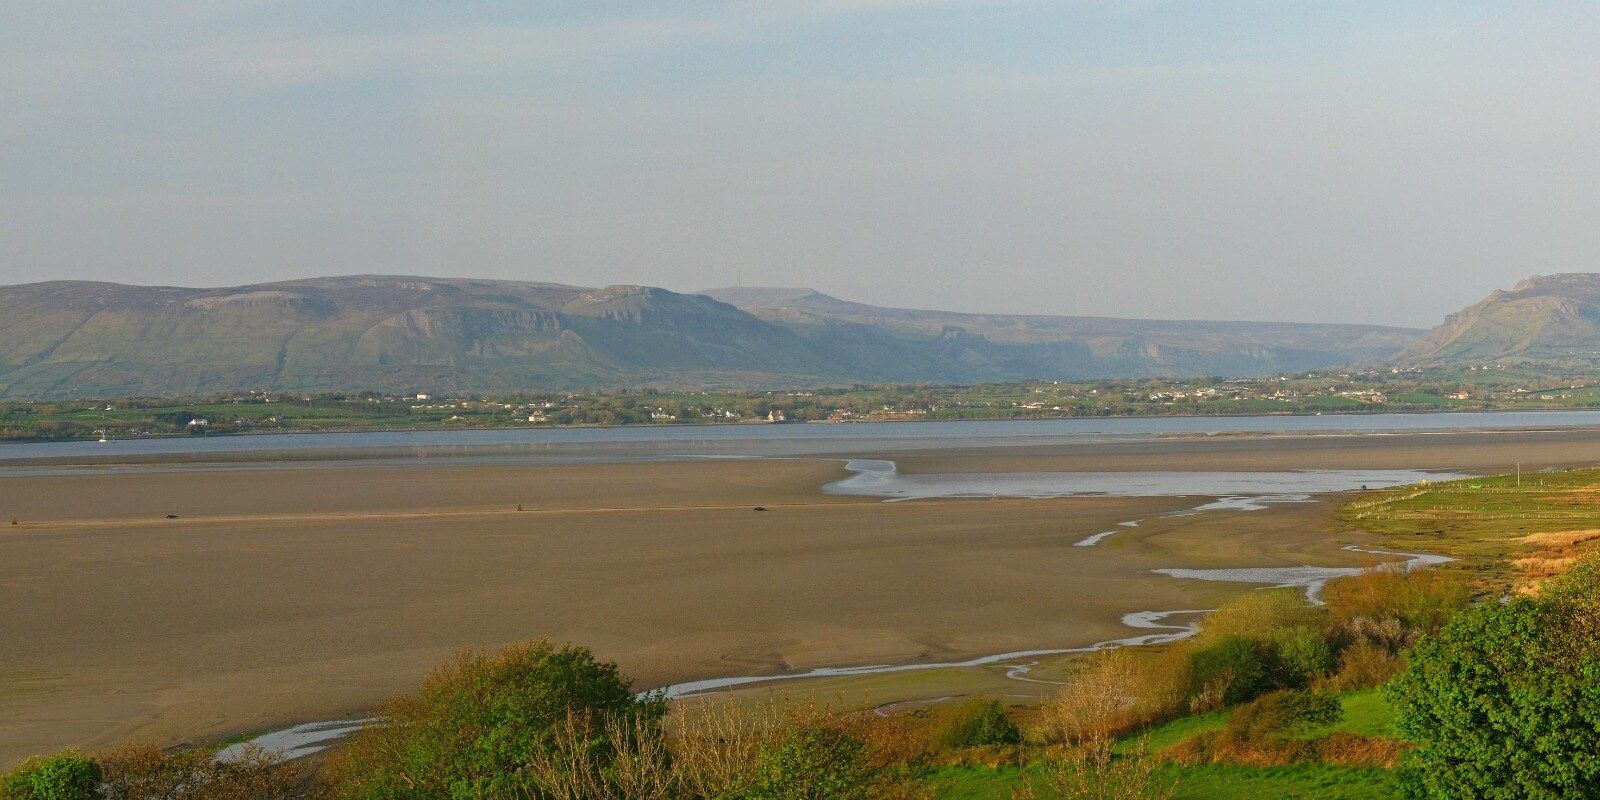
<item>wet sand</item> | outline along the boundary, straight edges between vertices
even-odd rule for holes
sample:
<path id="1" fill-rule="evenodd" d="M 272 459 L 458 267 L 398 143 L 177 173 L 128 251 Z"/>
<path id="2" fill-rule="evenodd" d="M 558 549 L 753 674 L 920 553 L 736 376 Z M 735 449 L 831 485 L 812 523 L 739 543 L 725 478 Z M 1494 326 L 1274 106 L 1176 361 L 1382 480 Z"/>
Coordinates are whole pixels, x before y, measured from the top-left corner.
<path id="1" fill-rule="evenodd" d="M 1290 436 L 1194 436 L 1126 439 L 1122 441 L 970 448 L 957 451 L 889 451 L 877 457 L 894 460 L 904 473 L 973 472 L 1019 472 L 1065 470 L 1158 470 L 1423 469 L 1488 474 L 1509 473 L 1520 462 L 1524 470 L 1592 465 L 1600 460 L 1600 430 L 1568 430 Z"/>
<path id="2" fill-rule="evenodd" d="M 67 746 L 93 748 L 126 741 L 213 741 L 246 731 L 359 714 L 392 693 L 413 687 L 427 670 L 462 644 L 492 646 L 543 636 L 589 644 L 647 687 L 719 676 L 877 663 L 952 660 L 1014 650 L 1079 645 L 1130 634 L 1118 621 L 1127 611 L 1203 607 L 1251 587 L 1173 579 L 1150 572 L 1157 568 L 1352 564 L 1362 559 L 1338 547 L 1359 539 L 1332 530 L 1334 501 L 1166 518 L 1207 498 L 1063 498 L 1044 500 L 923 500 L 901 503 L 820 494 L 820 486 L 846 475 L 838 460 L 770 460 L 528 466 L 385 466 L 0 478 L 0 524 L 0 566 L 0 764 Z M 1103 448 L 1018 448 L 908 454 L 899 462 L 906 472 L 1089 469 L 1443 468 L 1484 472 L 1520 460 L 1525 468 L 1592 461 L 1600 436 L 1521 434 L 1363 437 L 1365 446 L 1294 438 L 1102 444 Z M 1073 543 L 1137 517 L 1149 522 L 1086 549 Z"/>

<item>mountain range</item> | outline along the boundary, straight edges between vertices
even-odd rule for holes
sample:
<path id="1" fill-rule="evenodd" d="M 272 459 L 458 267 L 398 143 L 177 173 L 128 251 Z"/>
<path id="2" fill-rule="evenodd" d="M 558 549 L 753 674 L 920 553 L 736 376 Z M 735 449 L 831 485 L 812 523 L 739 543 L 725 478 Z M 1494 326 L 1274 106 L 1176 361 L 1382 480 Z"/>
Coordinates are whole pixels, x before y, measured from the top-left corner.
<path id="1" fill-rule="evenodd" d="M 864 382 L 940 382 L 1142 376 L 1259 375 L 1373 361 L 1422 346 L 1422 331 L 1369 325 L 1143 320 L 1069 316 L 981 314 L 879 307 L 843 300 L 808 289 L 725 288 L 690 294 L 643 286 L 579 287 L 537 282 L 360 275 L 220 288 L 182 288 L 62 281 L 0 287 L 0 398 L 194 394 L 231 389 L 314 391 L 489 391 L 639 386 L 704 387 L 771 387 Z"/>

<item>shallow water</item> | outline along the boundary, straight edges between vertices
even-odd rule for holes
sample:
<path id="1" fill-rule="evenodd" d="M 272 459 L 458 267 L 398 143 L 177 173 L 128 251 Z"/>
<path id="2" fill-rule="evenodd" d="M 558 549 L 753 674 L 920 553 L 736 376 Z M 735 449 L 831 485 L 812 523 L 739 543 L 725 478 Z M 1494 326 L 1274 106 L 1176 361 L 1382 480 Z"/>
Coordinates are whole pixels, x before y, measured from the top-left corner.
<path id="1" fill-rule="evenodd" d="M 1418 470 L 1307 470 L 1272 472 L 1082 472 L 901 475 L 891 460 L 853 459 L 845 463 L 852 476 L 824 487 L 825 493 L 880 497 L 890 501 L 943 497 L 1210 496 L 1218 499 L 1168 516 L 1179 516 L 1213 510 L 1258 510 L 1276 503 L 1309 501 L 1312 494 L 1415 483 L 1423 479 L 1444 480 L 1467 476 Z M 773 675 L 720 677 L 674 684 L 650 692 L 673 700 L 746 685 L 791 680 L 1003 665 L 1006 678 L 1023 682 L 1048 683 L 1026 676 L 1041 657 L 1093 652 L 1109 648 L 1173 642 L 1196 634 L 1203 609 L 1128 612 L 1120 621 L 1129 628 L 1151 632 L 1074 647 L 1012 651 L 958 661 L 817 668 L 800 672 Z M 1200 569 L 1158 569 L 1153 572 L 1177 578 L 1303 588 L 1310 603 L 1321 605 L 1320 591 L 1330 579 L 1362 573 L 1363 567 L 1306 567 Z M 360 719 L 302 724 L 223 749 L 218 758 L 236 758 L 248 744 L 296 758 L 318 752 L 374 720 Z M 1448 557 L 1364 549 L 1351 545 L 1345 550 L 1406 559 L 1378 566 L 1382 569 L 1410 571 L 1449 561 Z M 1143 520 L 1129 520 L 1075 543 L 1090 547 L 1116 533 L 1137 527 Z"/>
<path id="2" fill-rule="evenodd" d="M 1104 641 L 1081 647 L 1037 649 L 994 654 L 961 661 L 842 667 L 824 667 L 801 672 L 763 676 L 743 676 L 718 678 L 674 684 L 653 691 L 671 699 L 681 698 L 747 684 L 808 678 L 849 676 L 950 668 L 977 667 L 1046 656 L 1090 652 L 1122 646 L 1136 646 L 1174 641 L 1193 635 L 1198 629 L 1198 617 L 1208 609 L 1183 609 L 1185 610 L 1133 612 L 1122 617 L 1123 624 L 1132 628 L 1161 631 Z M 1006 669 L 1007 677 L 1018 679 L 1038 662 L 1013 665 Z M 1195 617 L 1184 624 L 1175 625 L 1164 622 L 1171 617 L 1185 615 Z"/>
<path id="3" fill-rule="evenodd" d="M 385 450 L 400 455 L 416 452 L 481 456 L 484 452 L 503 455 L 620 454 L 676 454 L 733 453 L 774 456 L 859 453 L 886 448 L 913 449 L 976 445 L 1030 445 L 1134 436 L 1213 435 L 1248 433 L 1374 433 L 1563 428 L 1600 426 L 1600 410 L 1568 411 L 1456 412 L 1401 414 L 1339 414 L 1296 416 L 1070 418 L 1043 420 L 930 421 L 836 424 L 644 426 L 601 428 L 529 428 L 238 435 L 118 439 L 103 443 L 94 441 L 0 443 L 0 461 L 62 458 L 77 462 L 110 457 L 203 456 L 225 454 L 264 454 L 277 458 L 289 453 Z"/>
<path id="4" fill-rule="evenodd" d="M 1207 581 L 1261 584 L 1271 588 L 1302 588 L 1312 605 L 1322 605 L 1321 592 L 1328 582 L 1337 578 L 1355 576 L 1365 571 L 1368 567 L 1328 567 L 1296 566 L 1298 567 L 1197 569 L 1167 568 L 1152 571 L 1172 577 Z M 1454 560 L 1445 556 L 1429 554 L 1415 554 L 1363 548 L 1350 544 L 1344 550 L 1375 555 L 1406 557 L 1405 561 L 1380 563 L 1374 568 L 1387 571 L 1408 572 L 1445 563 Z"/>
<path id="5" fill-rule="evenodd" d="M 1197 510 L 1225 509 L 1254 510 L 1270 503 L 1303 502 L 1315 494 L 1405 485 L 1427 480 L 1453 480 L 1467 475 L 1423 470 L 1361 470 L 1040 472 L 901 474 L 892 461 L 877 459 L 849 459 L 844 466 L 854 475 L 823 487 L 827 494 L 873 497 L 895 500 L 998 497 L 1039 498 L 1082 496 L 1137 497 L 1219 497 Z"/>
<path id="6" fill-rule="evenodd" d="M 235 760 L 243 756 L 249 748 L 255 747 L 270 753 L 276 753 L 287 759 L 294 759 L 313 754 L 329 747 L 339 740 L 374 722 L 376 717 L 307 723 L 262 735 L 241 743 L 228 746 L 218 752 L 217 759 L 226 762 Z"/>

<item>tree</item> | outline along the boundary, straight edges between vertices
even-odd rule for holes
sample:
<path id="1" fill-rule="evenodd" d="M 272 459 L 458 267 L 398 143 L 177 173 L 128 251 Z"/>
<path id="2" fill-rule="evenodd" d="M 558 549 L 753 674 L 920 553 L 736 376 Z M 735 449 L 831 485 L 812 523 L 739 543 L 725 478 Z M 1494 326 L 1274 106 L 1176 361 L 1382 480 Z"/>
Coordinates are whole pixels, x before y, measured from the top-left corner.
<path id="1" fill-rule="evenodd" d="M 1444 800 L 1475 798 L 1600 798 L 1600 650 L 1593 637 L 1594 584 L 1577 581 L 1560 586 L 1542 598 L 1518 598 L 1504 604 L 1487 603 L 1458 616 L 1435 636 L 1422 639 L 1412 651 L 1409 668 L 1386 689 L 1396 709 L 1398 730 L 1418 744 L 1402 767 L 1408 796 Z"/>
<path id="2" fill-rule="evenodd" d="M 588 649 L 540 642 L 515 646 L 491 655 L 464 649 L 454 660 L 435 671 L 416 694 L 394 698 L 380 711 L 386 722 L 363 729 L 331 768 L 336 797 L 352 800 L 416 798 L 546 798 L 529 765 L 542 762 L 555 745 L 560 727 L 575 715 L 628 719 L 641 716 L 648 727 L 657 724 L 664 709 L 658 701 L 636 699 L 614 664 L 597 661 Z M 601 752 L 590 756 L 604 760 L 617 744 L 599 736 L 592 744 Z"/>

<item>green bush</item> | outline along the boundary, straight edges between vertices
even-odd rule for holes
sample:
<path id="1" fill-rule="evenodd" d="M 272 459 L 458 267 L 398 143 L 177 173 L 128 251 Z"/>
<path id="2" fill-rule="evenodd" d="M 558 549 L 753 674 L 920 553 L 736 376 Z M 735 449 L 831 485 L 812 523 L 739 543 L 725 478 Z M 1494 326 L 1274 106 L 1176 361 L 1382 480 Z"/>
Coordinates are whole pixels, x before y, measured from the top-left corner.
<path id="1" fill-rule="evenodd" d="M 987 698 L 972 700 L 952 710 L 942 719 L 933 736 L 935 746 L 947 749 L 958 749 L 972 747 L 1013 745 L 1021 742 L 1021 733 L 1009 716 L 1000 700 Z"/>
<path id="2" fill-rule="evenodd" d="M 1403 778 L 1409 797 L 1448 800 L 1475 798 L 1600 798 L 1600 648 L 1595 647 L 1593 607 L 1585 608 L 1594 586 L 1561 586 L 1549 598 L 1518 598 L 1505 604 L 1487 603 L 1454 618 L 1437 635 L 1420 641 L 1410 655 L 1409 668 L 1388 685 L 1387 694 L 1397 713 L 1397 729 L 1418 746 L 1403 762 Z"/>
<path id="3" fill-rule="evenodd" d="M 1308 605 L 1302 593 L 1287 589 L 1271 589 L 1247 593 L 1223 603 L 1219 608 L 1206 615 L 1198 639 L 1201 644 L 1209 644 L 1227 637 L 1240 636 L 1251 638 L 1264 637 L 1276 629 L 1318 625 L 1323 617 L 1322 609 Z"/>
<path id="4" fill-rule="evenodd" d="M 96 790 L 101 778 L 100 766 L 93 759 L 74 752 L 67 752 L 52 756 L 28 760 L 0 778 L 0 800 L 94 800 L 97 796 Z"/>
<path id="5" fill-rule="evenodd" d="M 870 762 L 866 741 L 843 727 L 821 724 L 795 725 L 776 741 L 764 744 L 756 752 L 756 770 L 749 790 L 737 795 L 739 800 L 863 800 L 873 796 L 875 770 Z"/>
<path id="6" fill-rule="evenodd" d="M 1270 639 L 1279 684 L 1286 687 L 1303 688 L 1332 671 L 1335 663 L 1333 655 L 1323 635 L 1318 631 L 1311 628 L 1298 626 L 1274 631 Z"/>
<path id="7" fill-rule="evenodd" d="M 1298 690 L 1281 690 L 1269 693 L 1235 710 L 1230 716 L 1224 728 L 1224 735 L 1233 741 L 1274 743 L 1305 738 L 1340 721 L 1343 715 L 1341 704 L 1334 696 Z"/>
<path id="8" fill-rule="evenodd" d="M 529 763 L 548 760 L 560 728 L 575 714 L 625 718 L 642 714 L 651 726 L 658 722 L 663 710 L 661 703 L 637 701 L 613 664 L 596 661 L 588 649 L 569 646 L 558 648 L 545 641 L 510 648 L 491 656 L 467 650 L 430 676 L 417 694 L 397 697 L 380 710 L 386 724 L 365 727 L 330 767 L 335 797 L 350 800 L 405 798 L 540 798 Z M 616 744 L 600 736 L 585 757 L 604 761 Z"/>
<path id="9" fill-rule="evenodd" d="M 1268 660 L 1264 657 L 1262 645 L 1255 639 L 1238 635 L 1229 635 L 1195 651 L 1191 656 L 1192 678 L 1196 694 L 1208 696 L 1222 705 L 1231 705 L 1249 700 L 1273 688 Z"/>

